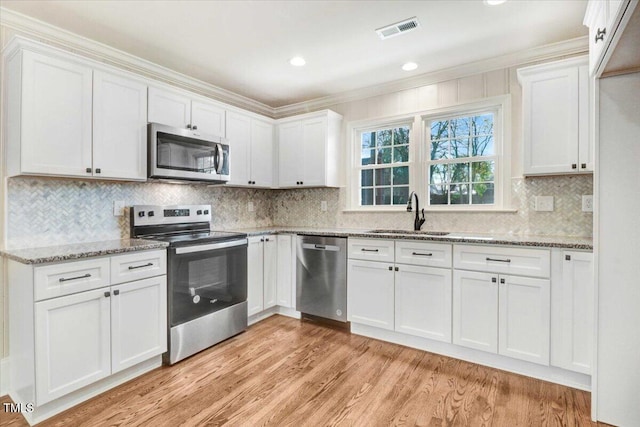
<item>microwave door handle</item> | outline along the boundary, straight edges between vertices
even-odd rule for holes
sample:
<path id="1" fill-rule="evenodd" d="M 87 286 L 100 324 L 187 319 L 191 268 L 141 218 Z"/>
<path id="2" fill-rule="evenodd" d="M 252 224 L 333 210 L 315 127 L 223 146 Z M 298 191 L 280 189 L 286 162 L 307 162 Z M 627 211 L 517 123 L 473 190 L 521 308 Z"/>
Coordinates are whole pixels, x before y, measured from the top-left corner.
<path id="1" fill-rule="evenodd" d="M 217 145 L 216 143 L 216 152 L 217 162 L 216 173 L 218 174 L 222 174 L 223 162 L 223 149 L 222 145 L 218 143 Z"/>

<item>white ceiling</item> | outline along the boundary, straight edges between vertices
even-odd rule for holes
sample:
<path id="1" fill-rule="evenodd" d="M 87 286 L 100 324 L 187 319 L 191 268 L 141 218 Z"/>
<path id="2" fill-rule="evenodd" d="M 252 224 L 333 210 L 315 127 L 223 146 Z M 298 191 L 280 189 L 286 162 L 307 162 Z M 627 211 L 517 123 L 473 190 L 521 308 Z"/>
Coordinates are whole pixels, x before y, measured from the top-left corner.
<path id="1" fill-rule="evenodd" d="M 0 5 L 113 47 L 211 84 L 251 98 L 273 107 L 278 107 L 401 79 L 586 35 L 587 31 L 582 22 L 587 0 L 510 0 L 500 6 L 488 7 L 481 0 L 433 1 L 144 1 L 73 1 L 15 1 L 1 0 Z M 378 28 L 417 15 L 421 25 L 417 30 L 381 41 L 373 30 Z M 294 68 L 287 61 L 295 55 L 303 55 L 307 61 L 306 67 Z M 419 69 L 409 72 L 401 71 L 400 66 L 407 61 L 419 63 Z"/>

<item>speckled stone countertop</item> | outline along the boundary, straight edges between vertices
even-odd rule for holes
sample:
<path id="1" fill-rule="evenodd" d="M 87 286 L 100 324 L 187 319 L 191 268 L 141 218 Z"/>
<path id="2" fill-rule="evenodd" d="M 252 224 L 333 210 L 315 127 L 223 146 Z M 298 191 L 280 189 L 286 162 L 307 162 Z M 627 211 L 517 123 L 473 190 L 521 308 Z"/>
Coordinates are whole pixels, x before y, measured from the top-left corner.
<path id="1" fill-rule="evenodd" d="M 122 239 L 97 242 L 80 243 L 56 246 L 16 249 L 0 248 L 0 255 L 24 264 L 39 264 L 85 258 L 144 250 L 166 248 L 169 243 L 163 242 L 139 239 Z"/>
<path id="2" fill-rule="evenodd" d="M 584 237 L 531 235 L 515 234 L 492 234 L 451 232 L 444 235 L 431 235 L 426 229 L 420 232 L 396 230 L 392 232 L 380 233 L 373 230 L 341 229 L 319 229 L 303 227 L 274 227 L 270 228 L 239 229 L 234 231 L 243 232 L 250 236 L 281 233 L 294 234 L 302 234 L 343 237 L 420 240 L 439 242 L 507 245 L 537 247 L 552 247 L 585 250 L 593 250 L 592 238 Z"/>

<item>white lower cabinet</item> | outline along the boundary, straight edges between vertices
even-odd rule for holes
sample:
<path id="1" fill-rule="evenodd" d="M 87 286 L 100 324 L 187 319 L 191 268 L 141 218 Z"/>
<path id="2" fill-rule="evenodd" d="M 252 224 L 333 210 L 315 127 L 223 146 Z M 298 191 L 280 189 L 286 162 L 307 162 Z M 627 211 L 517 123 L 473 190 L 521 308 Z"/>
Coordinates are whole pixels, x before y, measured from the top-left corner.
<path id="1" fill-rule="evenodd" d="M 276 236 L 272 235 L 265 236 L 255 236 L 248 239 L 247 261 L 248 271 L 247 269 L 248 292 L 247 296 L 248 306 L 248 316 L 251 316 L 276 305 L 277 293 L 277 277 L 276 273 L 277 265 L 277 245 Z"/>
<path id="2" fill-rule="evenodd" d="M 395 273 L 395 331 L 451 343 L 452 277 L 451 269 L 425 267 L 409 265 L 400 265 Z"/>
<path id="3" fill-rule="evenodd" d="M 543 279 L 454 270 L 453 289 L 453 342 L 459 345 L 545 365 L 549 364 L 550 318 L 550 280 Z"/>
<path id="4" fill-rule="evenodd" d="M 585 252 L 564 250 L 559 253 L 559 260 L 562 264 L 558 286 L 554 286 L 552 298 L 552 340 L 551 365 L 586 374 L 591 374 L 593 353 L 594 319 L 594 286 L 593 253 Z"/>
<path id="5" fill-rule="evenodd" d="M 167 288 L 166 275 L 140 280 L 111 287 L 111 373 L 115 373 L 135 365 L 156 355 L 166 352 L 167 348 L 167 298 Z"/>
<path id="6" fill-rule="evenodd" d="M 347 310 L 349 321 L 394 331 L 394 273 L 392 264 L 388 263 L 356 260 L 350 259 L 348 263 Z"/>
<path id="7" fill-rule="evenodd" d="M 102 288 L 35 303 L 35 339 L 36 405 L 42 405 L 108 376 L 111 374 L 110 348 L 110 299 L 106 294 L 109 288 Z"/>
<path id="8" fill-rule="evenodd" d="M 486 273 L 473 272 L 454 270 L 453 277 L 453 343 L 467 347 L 494 353 L 498 352 L 498 296 L 497 275 Z"/>
<path id="9" fill-rule="evenodd" d="M 276 277 L 277 289 L 276 293 L 277 297 L 277 305 L 288 308 L 294 307 L 295 297 L 295 266 L 296 259 L 294 242 L 295 240 L 292 235 L 277 235 L 277 260 Z"/>

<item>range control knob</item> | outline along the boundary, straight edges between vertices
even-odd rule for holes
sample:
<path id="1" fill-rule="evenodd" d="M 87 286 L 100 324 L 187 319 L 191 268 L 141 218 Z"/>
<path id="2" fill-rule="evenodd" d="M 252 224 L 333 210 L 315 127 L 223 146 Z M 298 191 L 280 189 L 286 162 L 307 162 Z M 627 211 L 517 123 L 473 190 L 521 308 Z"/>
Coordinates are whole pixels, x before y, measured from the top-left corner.
<path id="1" fill-rule="evenodd" d="M 143 211 L 139 211 L 138 214 L 139 217 L 143 217 L 145 216 L 145 212 Z"/>

